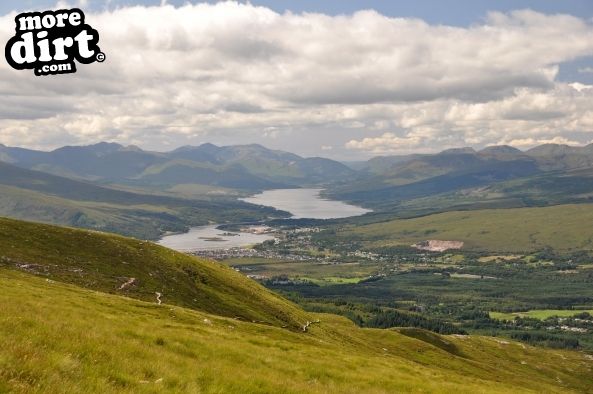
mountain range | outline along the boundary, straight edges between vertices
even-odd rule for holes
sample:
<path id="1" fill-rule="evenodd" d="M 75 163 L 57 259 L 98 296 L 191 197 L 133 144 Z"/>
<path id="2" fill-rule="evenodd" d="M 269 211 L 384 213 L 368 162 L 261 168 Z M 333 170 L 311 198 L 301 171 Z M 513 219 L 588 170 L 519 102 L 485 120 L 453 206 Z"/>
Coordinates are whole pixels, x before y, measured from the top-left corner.
<path id="1" fill-rule="evenodd" d="M 372 208 L 375 212 L 359 220 L 374 221 L 392 217 L 415 216 L 450 210 L 504 207 L 542 206 L 566 203 L 591 202 L 593 194 L 593 145 L 581 147 L 547 144 L 525 151 L 508 146 L 494 146 L 477 151 L 471 148 L 450 149 L 439 153 L 376 157 L 350 167 L 343 163 L 324 158 L 304 158 L 292 153 L 268 149 L 260 145 L 217 146 L 212 144 L 182 147 L 169 152 L 150 152 L 136 147 L 104 142 L 87 146 L 67 146 L 48 152 L 0 145 L 0 214 L 16 218 L 109 231 L 153 240 L 168 231 L 183 231 L 192 225 L 283 217 L 285 213 L 237 201 L 236 197 L 272 188 L 323 187 L 327 196 Z"/>
<path id="2" fill-rule="evenodd" d="M 118 183 L 131 185 L 167 187 L 183 184 L 197 184 L 252 191 L 266 189 L 288 187 L 329 182 L 336 179 L 344 179 L 355 174 L 353 170 L 338 162 L 322 158 L 303 158 L 291 153 L 267 149 L 260 145 L 249 145 L 218 147 L 212 144 L 204 144 L 196 147 L 188 146 L 164 153 L 144 151 L 134 146 L 124 146 L 114 143 L 100 143 L 88 146 L 67 146 L 48 152 L 0 146 L 0 160 L 28 169 L 43 171 L 57 175 L 105 183 Z"/>
<path id="3" fill-rule="evenodd" d="M 124 190 L 92 183 L 88 181 L 63 177 L 0 162 L 0 216 L 86 228 L 129 235 L 144 239 L 155 239 L 164 233 L 185 231 L 191 226 L 203 225 L 213 222 L 252 220 L 259 220 L 271 217 L 282 217 L 288 214 L 270 208 L 260 207 L 242 202 L 230 197 L 220 196 L 213 198 L 188 198 L 175 195 L 153 192 Z"/>
<path id="4" fill-rule="evenodd" d="M 238 201 L 236 197 L 267 188 L 324 186 L 326 193 L 372 207 L 376 211 L 325 232 L 338 246 L 355 244 L 384 251 L 433 236 L 466 241 L 469 248 L 486 248 L 497 240 L 496 250 L 511 253 L 536 252 L 542 247 L 559 244 L 571 252 L 589 247 L 590 239 L 579 230 L 588 224 L 587 204 L 523 210 L 477 210 L 485 206 L 507 207 L 590 202 L 593 197 L 593 148 L 546 145 L 524 152 L 505 146 L 476 151 L 467 147 L 434 154 L 374 158 L 353 168 L 324 158 L 306 158 L 256 145 L 220 147 L 209 144 L 160 153 L 109 143 L 80 147 L 66 147 L 46 152 L 0 146 L 0 216 L 102 230 L 98 232 L 0 218 L 0 304 L 7 319 L 0 319 L 0 392 L 79 392 L 80 387 L 98 392 L 191 391 L 234 392 L 396 392 L 415 390 L 431 392 L 515 392 L 591 392 L 591 356 L 580 352 L 532 347 L 511 340 L 474 334 L 441 335 L 419 328 L 361 329 L 344 317 L 305 310 L 228 267 L 167 249 L 139 239 L 156 239 L 164 233 L 203 224 L 286 218 L 289 213 Z M 420 216 L 438 211 L 463 211 L 407 220 L 393 219 L 398 216 Z M 372 296 L 383 279 L 361 284 Z M 443 280 L 444 276 L 426 272 L 428 280 Z M 567 229 L 560 236 L 550 220 Z M 418 319 L 416 312 L 407 309 L 405 316 Z M 133 239 L 104 232 L 132 235 Z"/>
<path id="5" fill-rule="evenodd" d="M 552 203 L 589 201 L 589 193 L 593 192 L 593 144 L 582 147 L 573 147 L 564 145 L 546 144 L 524 151 L 508 146 L 492 146 L 479 151 L 469 148 L 451 149 L 435 154 L 418 154 L 406 156 L 393 156 L 377 157 L 357 165 L 358 177 L 352 181 L 336 184 L 327 192 L 330 196 L 368 206 L 378 210 L 411 209 L 414 214 L 420 206 L 431 207 L 437 210 L 459 208 L 459 203 L 483 204 L 487 202 L 498 205 L 502 202 L 511 206 L 547 205 Z"/>

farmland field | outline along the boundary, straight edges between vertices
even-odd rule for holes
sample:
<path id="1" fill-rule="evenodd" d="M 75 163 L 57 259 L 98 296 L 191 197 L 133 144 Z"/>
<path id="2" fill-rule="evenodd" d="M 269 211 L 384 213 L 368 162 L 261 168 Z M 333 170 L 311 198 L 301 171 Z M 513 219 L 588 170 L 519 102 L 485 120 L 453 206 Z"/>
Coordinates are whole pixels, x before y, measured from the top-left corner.
<path id="1" fill-rule="evenodd" d="M 486 251 L 501 253 L 526 253 L 549 248 L 563 252 L 579 250 L 593 250 L 593 244 L 593 204 L 578 204 L 547 207 L 481 210 L 448 212 L 410 219 L 400 219 L 360 226 L 346 226 L 335 233 L 340 239 L 361 243 L 365 248 L 370 249 L 407 245 L 428 239 L 464 241 L 463 249 Z"/>
<path id="2" fill-rule="evenodd" d="M 571 317 L 576 315 L 580 313 L 586 312 L 593 315 L 593 309 L 588 310 L 532 310 L 524 312 L 505 313 L 495 312 L 490 312 L 490 317 L 494 319 L 503 320 L 512 320 L 518 317 L 527 317 L 542 320 L 544 320 L 550 317 Z"/>

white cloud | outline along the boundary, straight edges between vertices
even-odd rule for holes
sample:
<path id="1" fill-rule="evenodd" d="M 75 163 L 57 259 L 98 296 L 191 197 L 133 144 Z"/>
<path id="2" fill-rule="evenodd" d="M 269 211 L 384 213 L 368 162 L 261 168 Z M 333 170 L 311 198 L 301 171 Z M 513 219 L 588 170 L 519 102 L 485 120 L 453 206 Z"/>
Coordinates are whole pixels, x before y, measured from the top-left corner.
<path id="1" fill-rule="evenodd" d="M 544 91 L 528 89 L 517 89 L 514 95 L 502 99 L 485 102 L 463 102 L 456 100 L 437 100 L 429 102 L 401 105 L 393 111 L 392 118 L 401 131 L 388 133 L 378 136 L 352 140 L 345 144 L 346 149 L 366 151 L 374 154 L 407 153 L 418 151 L 435 151 L 462 146 L 474 146 L 478 147 L 496 144 L 506 144 L 521 147 L 536 145 L 540 143 L 584 143 L 590 140 L 593 133 L 593 89 L 582 87 L 586 85 L 556 83 L 554 89 Z"/>
<path id="2" fill-rule="evenodd" d="M 567 15 L 546 15 L 530 11 L 490 14 L 484 23 L 468 27 L 432 26 L 419 19 L 389 18 L 369 10 L 335 17 L 319 14 L 279 14 L 267 8 L 233 2 L 187 5 L 178 8 L 163 3 L 160 7 L 127 7 L 87 15 L 87 21 L 101 32 L 101 48 L 107 55 L 106 63 L 80 66 L 77 75 L 41 78 L 0 65 L 0 143 L 46 147 L 70 143 L 87 143 L 105 139 L 132 143 L 155 149 L 166 143 L 174 146 L 194 141 L 269 141 L 286 149 L 321 153 L 320 135 L 338 151 L 345 146 L 352 152 L 390 152 L 439 149 L 449 145 L 485 144 L 524 139 L 544 140 L 568 133 L 593 133 L 592 89 L 556 82 L 559 64 L 593 53 L 593 24 Z M 0 16 L 0 39 L 7 40 L 14 30 L 14 14 Z"/>
<path id="3" fill-rule="evenodd" d="M 55 8 L 58 9 L 65 9 L 73 7 L 84 8 L 86 8 L 89 4 L 89 0 L 78 0 L 72 1 L 64 0 L 60 0 L 56 3 Z"/>
<path id="4" fill-rule="evenodd" d="M 570 140 L 564 137 L 558 136 L 548 139 L 536 139 L 532 138 L 516 139 L 508 141 L 509 140 L 504 140 L 500 141 L 499 145 L 510 145 L 519 148 L 530 148 L 538 145 L 547 144 L 559 144 L 575 146 L 580 145 L 580 142 Z"/>
<path id="5" fill-rule="evenodd" d="M 359 149 L 371 152 L 375 154 L 395 153 L 408 152 L 417 148 L 421 147 L 422 137 L 410 135 L 401 137 L 397 136 L 393 133 L 388 132 L 378 137 L 370 138 L 365 138 L 361 141 L 353 140 L 349 141 L 346 145 L 347 148 L 352 149 Z"/>

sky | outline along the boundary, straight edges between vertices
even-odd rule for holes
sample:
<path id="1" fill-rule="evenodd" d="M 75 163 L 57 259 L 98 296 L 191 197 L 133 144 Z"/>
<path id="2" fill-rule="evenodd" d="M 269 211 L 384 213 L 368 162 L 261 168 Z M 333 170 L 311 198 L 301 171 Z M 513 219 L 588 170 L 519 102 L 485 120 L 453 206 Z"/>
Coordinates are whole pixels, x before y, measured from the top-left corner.
<path id="1" fill-rule="evenodd" d="M 478 149 L 504 143 L 524 150 L 542 143 L 587 144 L 593 141 L 593 0 L 550 1 L 546 0 L 356 1 L 266 0 L 247 2 L 134 1 L 130 0 L 4 1 L 0 5 L 0 40 L 7 41 L 13 34 L 15 12 L 78 6 L 86 12 L 87 22 L 100 32 L 100 47 L 107 56 L 107 62 L 79 66 L 76 74 L 36 78 L 31 71 L 17 71 L 0 61 L 0 144 L 47 150 L 62 146 L 111 141 L 162 151 L 209 142 L 221 145 L 255 143 L 308 156 L 323 156 L 343 160 L 361 160 L 372 156 L 436 151 L 468 145 Z"/>

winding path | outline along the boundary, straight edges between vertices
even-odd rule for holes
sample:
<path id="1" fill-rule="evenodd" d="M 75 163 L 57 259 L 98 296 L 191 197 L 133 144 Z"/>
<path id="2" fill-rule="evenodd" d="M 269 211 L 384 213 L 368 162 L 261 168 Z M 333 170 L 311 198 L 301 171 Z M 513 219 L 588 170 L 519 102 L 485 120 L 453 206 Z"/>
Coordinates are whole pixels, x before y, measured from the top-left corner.
<path id="1" fill-rule="evenodd" d="M 135 283 L 136 279 L 132 277 L 126 282 L 121 285 L 118 289 L 119 290 L 123 290 L 129 286 Z"/>

